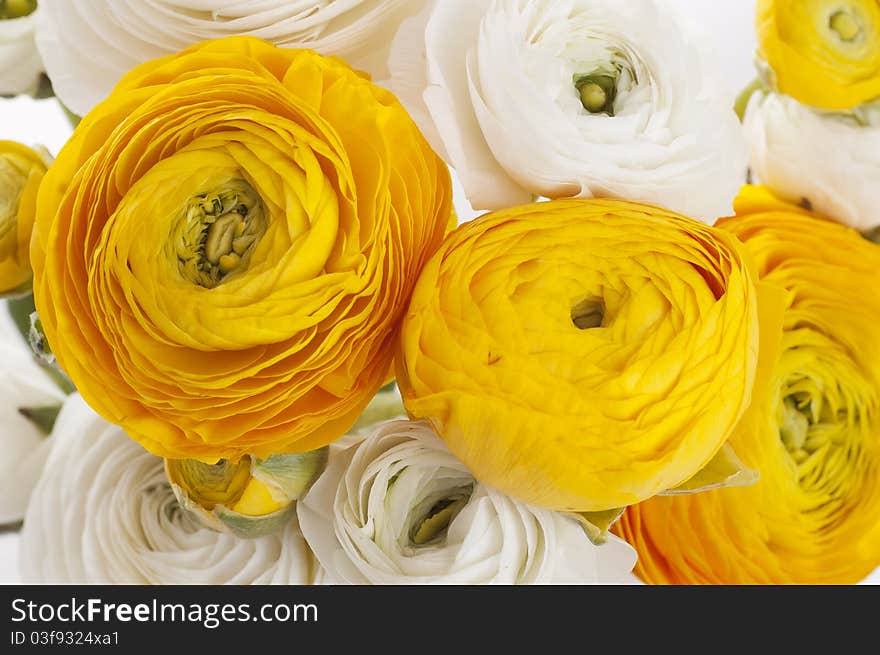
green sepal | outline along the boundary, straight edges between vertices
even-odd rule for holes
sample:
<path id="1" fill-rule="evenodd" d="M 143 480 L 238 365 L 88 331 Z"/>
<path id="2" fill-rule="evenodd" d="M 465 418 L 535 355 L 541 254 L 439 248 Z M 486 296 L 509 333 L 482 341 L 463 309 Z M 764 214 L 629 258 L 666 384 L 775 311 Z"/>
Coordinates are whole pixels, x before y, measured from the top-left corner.
<path id="1" fill-rule="evenodd" d="M 762 77 L 758 76 L 738 94 L 734 104 L 734 110 L 741 122 L 744 121 L 746 111 L 749 103 L 754 94 L 759 92 L 766 93 L 769 91 L 765 81 Z"/>
<path id="2" fill-rule="evenodd" d="M 758 472 L 748 468 L 739 458 L 730 444 L 726 442 L 707 465 L 688 480 L 676 487 L 659 494 L 665 496 L 689 494 L 726 487 L 740 487 L 749 486 L 757 482 L 760 476 Z"/>
<path id="3" fill-rule="evenodd" d="M 251 468 L 251 476 L 267 485 L 271 491 L 279 491 L 279 497 L 272 493 L 273 498 L 279 502 L 286 502 L 299 499 L 308 491 L 325 469 L 329 458 L 329 447 L 324 447 L 317 450 L 296 454 L 274 455 L 265 460 L 254 459 Z"/>
<path id="4" fill-rule="evenodd" d="M 296 503 L 292 502 L 286 506 L 272 513 L 259 516 L 246 516 L 235 512 L 222 505 L 215 506 L 213 513 L 227 531 L 241 538 L 251 539 L 264 537 L 281 531 L 292 519 L 296 509 Z"/>
<path id="5" fill-rule="evenodd" d="M 22 338 L 30 347 L 40 366 L 63 393 L 68 396 L 76 391 L 75 386 L 59 367 L 50 349 L 35 309 L 33 295 L 29 294 L 7 302 L 7 308 Z"/>
<path id="6" fill-rule="evenodd" d="M 623 514 L 626 507 L 594 512 L 578 512 L 574 514 L 575 518 L 580 522 L 590 541 L 595 545 L 599 545 L 604 544 L 607 540 L 610 528 L 618 521 Z"/>

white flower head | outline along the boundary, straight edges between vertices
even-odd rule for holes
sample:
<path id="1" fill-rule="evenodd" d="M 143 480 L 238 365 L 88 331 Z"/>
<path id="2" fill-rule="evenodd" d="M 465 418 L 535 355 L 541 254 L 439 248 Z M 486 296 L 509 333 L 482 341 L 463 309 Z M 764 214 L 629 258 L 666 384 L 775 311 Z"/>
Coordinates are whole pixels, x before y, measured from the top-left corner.
<path id="1" fill-rule="evenodd" d="M 663 206 L 709 222 L 731 213 L 732 201 L 745 178 L 746 156 L 737 119 L 713 71 L 709 71 L 696 34 L 690 34 L 678 14 L 658 0 L 433 0 L 420 15 L 404 21 L 393 45 L 390 63 L 392 86 L 434 146 L 456 170 L 474 208 L 497 209 L 528 202 L 534 197 L 617 197 Z"/>
<path id="2" fill-rule="evenodd" d="M 354 584 L 531 584 L 611 582 L 625 579 L 635 563 L 635 552 L 615 536 L 599 547 L 592 544 L 580 524 L 571 515 L 528 506 L 477 482 L 424 421 L 391 420 L 373 427 L 371 432 L 345 438 L 331 447 L 330 464 L 297 508 L 303 533 L 331 581 Z"/>
<path id="3" fill-rule="evenodd" d="M 148 453 L 121 430 L 98 417 L 77 394 L 67 400 L 53 432 L 53 449 L 29 506 L 21 536 L 20 556 L 23 581 L 31 583 L 122 584 L 308 584 L 313 574 L 313 559 L 294 520 L 283 533 L 257 539 L 242 539 L 203 527 L 179 506 L 164 474 L 163 460 Z"/>
<path id="4" fill-rule="evenodd" d="M 81 115 L 105 98 L 122 76 L 135 66 L 148 60 L 176 52 L 200 41 L 238 35 L 259 37 L 283 47 L 311 48 L 323 54 L 342 56 L 355 68 L 364 70 L 379 79 L 386 77 L 386 63 L 391 40 L 401 20 L 421 9 L 425 0 L 150 0 L 40 0 L 43 10 L 36 37 L 57 97 L 74 112 Z"/>
<path id="5" fill-rule="evenodd" d="M 759 181 L 793 202 L 807 201 L 814 211 L 859 230 L 869 230 L 880 225 L 880 120 L 874 120 L 869 124 L 862 124 L 855 117 L 822 112 L 805 106 L 785 95 L 756 93 L 751 99 L 745 116 L 744 127 L 753 173 Z"/>
<path id="6" fill-rule="evenodd" d="M 0 19 L 0 95 L 15 95 L 36 90 L 43 66 L 35 41 L 36 12 L 14 17 Z M 19 0 L 17 4 L 30 9 L 29 3 Z"/>
<path id="7" fill-rule="evenodd" d="M 66 396 L 38 363 L 8 314 L 6 301 L 0 301 L 0 526 L 22 521 L 30 497 L 50 450 L 50 441 L 37 424 L 23 415 L 20 410 L 47 408 L 59 405 Z"/>

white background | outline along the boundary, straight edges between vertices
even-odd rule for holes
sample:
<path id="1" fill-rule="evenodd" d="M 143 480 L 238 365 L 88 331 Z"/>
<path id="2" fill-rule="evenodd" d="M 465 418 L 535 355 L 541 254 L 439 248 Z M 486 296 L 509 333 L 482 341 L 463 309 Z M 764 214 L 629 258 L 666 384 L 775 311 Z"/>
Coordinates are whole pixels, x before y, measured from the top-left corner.
<path id="1" fill-rule="evenodd" d="M 691 22 L 698 26 L 707 40 L 719 75 L 732 103 L 736 93 L 754 78 L 753 58 L 756 45 L 753 24 L 754 0 L 664 0 L 686 14 Z M 70 129 L 63 113 L 54 100 L 32 101 L 26 97 L 12 100 L 0 101 L 0 139 L 10 139 L 29 144 L 44 144 L 54 155 L 58 152 L 70 134 Z M 0 583 L 17 582 L 17 537 L 14 533 L 0 534 Z M 458 187 L 456 193 L 456 208 L 461 219 L 469 219 L 474 215 Z M 880 569 L 865 582 L 880 583 Z"/>

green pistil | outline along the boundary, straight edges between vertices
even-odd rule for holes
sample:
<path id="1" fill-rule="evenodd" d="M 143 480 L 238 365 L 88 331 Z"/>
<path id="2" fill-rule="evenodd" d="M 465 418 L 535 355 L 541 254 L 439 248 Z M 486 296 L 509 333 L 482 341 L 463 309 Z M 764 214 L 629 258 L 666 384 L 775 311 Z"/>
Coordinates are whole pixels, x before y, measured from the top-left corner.
<path id="1" fill-rule="evenodd" d="M 614 116 L 614 104 L 617 94 L 617 87 L 619 75 L 611 75 L 605 72 L 575 76 L 574 85 L 584 108 L 592 114 L 605 114 L 609 116 Z"/>
<path id="2" fill-rule="evenodd" d="M 852 14 L 845 11 L 839 11 L 832 15 L 829 21 L 829 26 L 838 36 L 844 42 L 850 43 L 856 40 L 861 34 L 861 26 L 858 20 Z"/>
<path id="3" fill-rule="evenodd" d="M 37 7 L 37 0 L 0 0 L 0 20 L 21 18 L 34 12 Z"/>
<path id="4" fill-rule="evenodd" d="M 432 505 L 426 515 L 414 525 L 410 537 L 413 544 L 417 546 L 421 546 L 432 543 L 438 540 L 445 534 L 454 518 L 470 499 L 470 490 L 463 494 L 456 494 L 441 500 Z"/>

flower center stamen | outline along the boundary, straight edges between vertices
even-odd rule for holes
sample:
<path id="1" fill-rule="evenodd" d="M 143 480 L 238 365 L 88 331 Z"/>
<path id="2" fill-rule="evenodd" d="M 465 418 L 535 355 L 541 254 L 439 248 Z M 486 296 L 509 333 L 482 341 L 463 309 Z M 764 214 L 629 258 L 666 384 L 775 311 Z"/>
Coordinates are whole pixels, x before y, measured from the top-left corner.
<path id="1" fill-rule="evenodd" d="M 829 26 L 838 36 L 843 41 L 848 43 L 857 39 L 861 33 L 861 25 L 854 15 L 845 11 L 838 11 L 831 16 L 829 22 Z"/>
<path id="2" fill-rule="evenodd" d="M 846 427 L 848 423 L 848 412 L 843 408 L 835 410 L 832 402 L 823 396 L 820 389 L 811 388 L 814 383 L 804 377 L 788 385 L 789 393 L 784 396 L 779 411 L 779 436 L 796 465 L 800 465 L 821 450 L 827 451 L 844 444 Z"/>
<path id="3" fill-rule="evenodd" d="M 193 283 L 208 288 L 213 288 L 220 284 L 232 273 L 246 268 L 252 249 L 266 231 L 266 219 L 262 202 L 253 188 L 244 180 L 230 180 L 218 191 L 197 194 L 191 198 L 186 207 L 177 239 L 177 254 L 181 275 Z"/>

